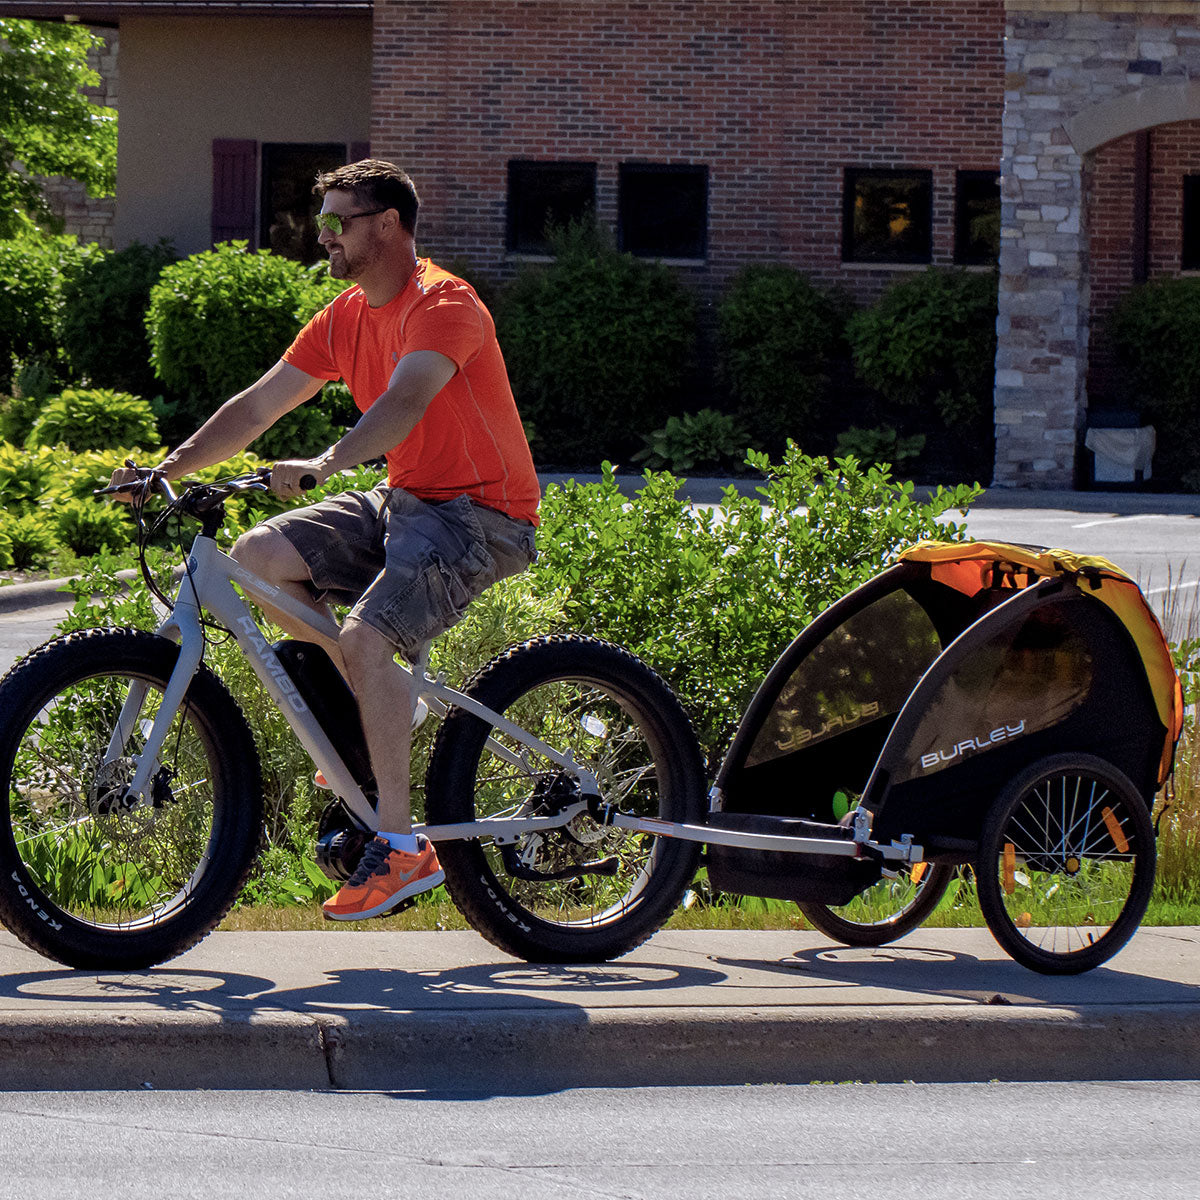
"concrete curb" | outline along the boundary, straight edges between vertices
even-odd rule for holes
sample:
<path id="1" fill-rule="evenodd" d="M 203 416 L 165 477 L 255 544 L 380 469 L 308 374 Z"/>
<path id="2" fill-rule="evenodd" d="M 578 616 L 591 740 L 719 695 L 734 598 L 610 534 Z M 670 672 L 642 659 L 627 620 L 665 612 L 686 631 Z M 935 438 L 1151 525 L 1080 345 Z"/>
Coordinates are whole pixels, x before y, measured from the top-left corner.
<path id="1" fill-rule="evenodd" d="M 58 578 L 0 587 L 0 612 L 24 611 L 54 604 L 70 603 L 73 597 L 68 587 L 74 580 L 67 578 Z M 118 571 L 117 578 L 126 585 L 140 577 L 140 571 L 131 568 Z"/>
<path id="2" fill-rule="evenodd" d="M 902 1007 L 641 1009 L 560 1013 L 539 1009 L 476 1012 L 345 1015 L 169 1013 L 95 1018 L 10 1013 L 0 1036 L 0 1088 L 12 1090 L 168 1088 L 281 1089 L 356 1089 L 524 1094 L 574 1087 L 836 1082 L 1182 1079 L 1200 1077 L 1200 1004 L 1073 1007 L 915 1005 Z"/>

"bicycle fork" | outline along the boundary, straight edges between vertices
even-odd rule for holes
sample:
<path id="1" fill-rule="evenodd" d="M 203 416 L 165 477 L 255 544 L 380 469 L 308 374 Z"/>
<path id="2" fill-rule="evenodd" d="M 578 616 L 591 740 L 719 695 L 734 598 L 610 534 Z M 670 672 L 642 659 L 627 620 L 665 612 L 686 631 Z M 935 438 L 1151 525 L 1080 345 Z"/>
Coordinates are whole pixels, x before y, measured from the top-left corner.
<path id="1" fill-rule="evenodd" d="M 133 808 L 145 803 L 146 793 L 159 769 L 161 750 L 174 717 L 183 705 L 187 691 L 199 665 L 202 652 L 202 644 L 188 647 L 186 640 L 181 640 L 179 657 L 173 670 L 137 761 L 137 766 L 119 801 L 122 808 Z M 127 747 L 136 730 L 142 726 L 142 710 L 151 687 L 146 682 L 134 680 L 131 684 L 107 747 L 104 759 L 104 766 L 123 757 Z"/>

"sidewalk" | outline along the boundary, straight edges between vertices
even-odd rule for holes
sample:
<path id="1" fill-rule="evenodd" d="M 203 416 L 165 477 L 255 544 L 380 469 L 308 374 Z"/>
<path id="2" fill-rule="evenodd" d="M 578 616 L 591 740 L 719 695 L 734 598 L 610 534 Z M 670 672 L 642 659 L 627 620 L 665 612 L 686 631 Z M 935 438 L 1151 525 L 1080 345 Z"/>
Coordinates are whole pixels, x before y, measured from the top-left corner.
<path id="1" fill-rule="evenodd" d="M 0 1086 L 6 1089 L 159 1088 L 335 1088 L 516 1094 L 572 1087 L 788 1082 L 1200 1078 L 1200 928 L 1146 928 L 1109 964 L 1083 976 L 1055 978 L 1030 973 L 1004 956 L 984 929 L 918 931 L 891 948 L 843 949 L 810 932 L 663 932 L 628 957 L 610 964 L 543 966 L 509 960 L 472 933 L 331 932 L 213 935 L 193 951 L 151 972 L 95 974 L 59 968 L 0 932 Z"/>

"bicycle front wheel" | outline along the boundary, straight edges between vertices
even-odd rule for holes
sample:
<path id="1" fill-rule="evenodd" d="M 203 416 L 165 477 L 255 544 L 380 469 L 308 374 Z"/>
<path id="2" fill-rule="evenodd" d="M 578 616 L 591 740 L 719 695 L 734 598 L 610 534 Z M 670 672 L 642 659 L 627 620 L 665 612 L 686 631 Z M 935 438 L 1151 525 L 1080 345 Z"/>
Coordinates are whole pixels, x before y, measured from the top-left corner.
<path id="1" fill-rule="evenodd" d="M 1137 929 L 1151 896 L 1156 860 L 1155 834 L 1147 803 L 1127 776 L 1101 759 L 1086 754 L 1062 754 L 1032 764 L 997 796 L 984 824 L 976 870 L 980 908 L 996 941 L 1019 963 L 1045 974 L 1071 974 L 1093 969 L 1119 951 Z"/>
<path id="2" fill-rule="evenodd" d="M 234 699 L 205 667 L 197 673 L 158 753 L 145 799 L 131 806 L 124 797 L 178 655 L 178 647 L 159 636 L 131 630 L 89 630 L 52 641 L 22 661 L 0 684 L 0 915 L 9 929 L 35 950 L 73 967 L 135 969 L 164 961 L 195 944 L 220 922 L 238 895 L 253 862 L 263 821 L 258 759 L 250 731 Z"/>
<path id="3" fill-rule="evenodd" d="M 475 928 L 502 950 L 530 961 L 600 961 L 619 956 L 644 941 L 669 917 L 694 873 L 700 845 L 602 826 L 584 811 L 562 827 L 502 846 L 488 839 L 439 843 L 438 852 L 452 899 Z M 597 779 L 603 799 L 631 815 L 686 821 L 700 820 L 704 802 L 704 773 L 695 736 L 677 698 L 657 675 L 627 651 L 595 639 L 560 634 L 516 646 L 485 668 L 467 689 L 467 694 L 590 771 Z M 575 776 L 494 726 L 459 707 L 451 712 L 438 734 L 427 778 L 427 820 L 434 825 L 485 818 L 551 815 L 581 799 Z"/>
<path id="4" fill-rule="evenodd" d="M 835 907 L 809 901 L 797 903 L 801 912 L 814 927 L 834 940 L 850 946 L 881 946 L 901 937 L 920 926 L 939 904 L 954 876 L 955 867 L 918 863 L 910 867 L 904 866 L 892 878 L 886 875 L 847 904 Z"/>

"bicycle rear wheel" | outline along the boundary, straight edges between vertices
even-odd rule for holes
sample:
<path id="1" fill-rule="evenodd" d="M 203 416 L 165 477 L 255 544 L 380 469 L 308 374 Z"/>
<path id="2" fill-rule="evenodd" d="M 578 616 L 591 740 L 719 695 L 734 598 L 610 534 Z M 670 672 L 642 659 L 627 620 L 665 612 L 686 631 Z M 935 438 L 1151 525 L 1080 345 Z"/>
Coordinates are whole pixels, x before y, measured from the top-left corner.
<path id="1" fill-rule="evenodd" d="M 258 759 L 250 731 L 234 699 L 206 667 L 197 672 L 160 752 L 145 802 L 129 807 L 122 801 L 179 652 L 167 639 L 132 630 L 89 630 L 52 641 L 22 661 L 0 684 L 0 914 L 8 928 L 35 950 L 73 967 L 134 969 L 162 962 L 195 944 L 216 926 L 235 900 L 252 865 L 263 823 Z M 136 712 L 125 720 L 125 739 L 113 738 L 129 694 L 142 697 Z"/>
<path id="2" fill-rule="evenodd" d="M 531 961 L 601 961 L 624 954 L 650 936 L 671 914 L 696 869 L 700 845 L 598 825 L 585 811 L 563 827 L 504 846 L 486 839 L 440 843 L 438 852 L 452 899 L 476 930 L 506 952 Z M 516 646 L 487 666 L 467 688 L 467 694 L 574 760 L 597 777 L 603 799 L 632 815 L 688 822 L 702 819 L 705 777 L 694 733 L 676 697 L 657 675 L 627 651 L 594 639 L 560 634 Z M 461 708 L 452 710 L 438 734 L 427 777 L 427 820 L 438 824 L 492 817 L 547 815 L 579 801 L 580 794 L 573 775 Z"/>

